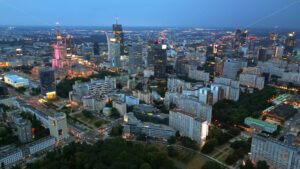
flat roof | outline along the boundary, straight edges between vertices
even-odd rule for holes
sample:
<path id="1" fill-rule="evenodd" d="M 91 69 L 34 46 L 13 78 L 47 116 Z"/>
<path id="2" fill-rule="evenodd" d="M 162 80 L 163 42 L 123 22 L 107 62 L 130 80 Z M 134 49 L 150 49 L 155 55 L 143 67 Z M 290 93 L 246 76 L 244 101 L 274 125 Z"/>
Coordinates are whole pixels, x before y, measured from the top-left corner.
<path id="1" fill-rule="evenodd" d="M 272 124 L 258 119 L 250 118 L 252 117 L 248 117 L 244 120 L 248 120 L 255 123 L 265 126 L 272 128 L 277 128 L 277 125 Z"/>

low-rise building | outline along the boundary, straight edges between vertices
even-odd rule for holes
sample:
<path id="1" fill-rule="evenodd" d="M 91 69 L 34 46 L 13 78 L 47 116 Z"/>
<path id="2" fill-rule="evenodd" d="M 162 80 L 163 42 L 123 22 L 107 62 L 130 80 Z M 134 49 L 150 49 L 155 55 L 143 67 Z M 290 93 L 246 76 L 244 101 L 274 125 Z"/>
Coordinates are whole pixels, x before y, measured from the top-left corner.
<path id="1" fill-rule="evenodd" d="M 166 140 L 167 139 L 170 137 L 175 135 L 176 131 L 168 126 L 160 124 L 156 124 L 147 122 L 142 122 L 135 117 L 133 113 L 127 113 L 124 117 L 124 124 L 125 122 L 123 133 L 125 137 L 127 137 L 131 135 L 144 134 L 149 137 L 164 139 Z"/>
<path id="2" fill-rule="evenodd" d="M 139 98 L 132 96 L 126 96 L 126 104 L 129 106 L 138 105 L 139 103 Z"/>
<path id="3" fill-rule="evenodd" d="M 29 86 L 29 82 L 28 79 L 26 79 L 17 75 L 5 75 L 4 77 L 4 81 L 5 83 L 10 85 L 16 88 L 23 87 L 27 87 Z"/>
<path id="4" fill-rule="evenodd" d="M 276 131 L 277 129 L 277 125 L 272 124 L 261 120 L 248 117 L 244 119 L 246 120 L 245 121 L 244 123 L 258 130 L 264 131 L 270 133 L 272 133 Z"/>

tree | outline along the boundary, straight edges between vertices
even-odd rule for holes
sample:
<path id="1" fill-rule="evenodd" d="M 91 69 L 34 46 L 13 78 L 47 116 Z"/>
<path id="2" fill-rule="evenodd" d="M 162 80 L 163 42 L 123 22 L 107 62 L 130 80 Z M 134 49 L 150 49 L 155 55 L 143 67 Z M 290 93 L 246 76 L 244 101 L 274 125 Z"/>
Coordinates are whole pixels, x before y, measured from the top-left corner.
<path id="1" fill-rule="evenodd" d="M 199 149 L 198 145 L 196 141 L 191 139 L 192 138 L 186 137 L 181 137 L 181 142 L 184 147 L 190 148 L 196 150 L 198 150 Z"/>
<path id="2" fill-rule="evenodd" d="M 201 152 L 205 153 L 206 154 L 212 153 L 211 152 L 215 149 L 213 148 L 217 145 L 218 141 L 215 139 L 211 139 L 207 141 L 202 148 Z"/>
<path id="3" fill-rule="evenodd" d="M 141 169 L 152 169 L 150 164 L 148 163 L 143 163 L 140 168 Z"/>
<path id="4" fill-rule="evenodd" d="M 136 140 L 142 141 L 146 141 L 147 139 L 145 134 L 141 133 L 137 135 Z"/>
<path id="5" fill-rule="evenodd" d="M 247 160 L 245 164 L 246 165 L 242 165 L 241 164 L 240 169 L 255 169 L 255 168 L 253 164 L 250 160 Z"/>
<path id="6" fill-rule="evenodd" d="M 116 108 L 113 107 L 111 110 L 111 114 L 110 117 L 114 119 L 117 119 L 121 117 L 120 113 L 119 112 Z"/>
<path id="7" fill-rule="evenodd" d="M 175 134 L 176 138 L 179 138 L 180 136 L 180 132 L 178 131 L 177 130 Z"/>
<path id="8" fill-rule="evenodd" d="M 207 161 L 201 169 L 222 169 L 223 168 L 219 163 L 212 161 Z"/>
<path id="9" fill-rule="evenodd" d="M 256 165 L 256 169 L 269 169 L 270 167 L 267 163 L 266 161 L 258 161 Z"/>
<path id="10" fill-rule="evenodd" d="M 176 149 L 173 148 L 173 146 L 168 146 L 167 148 L 168 156 L 173 158 L 177 157 L 178 153 Z"/>
<path id="11" fill-rule="evenodd" d="M 122 89 L 123 87 L 121 83 L 117 83 L 116 85 L 117 89 Z"/>
<path id="12" fill-rule="evenodd" d="M 176 142 L 176 137 L 175 136 L 171 136 L 168 140 L 168 143 L 171 144 L 175 144 Z"/>
<path id="13" fill-rule="evenodd" d="M 113 136 L 121 136 L 123 132 L 123 126 L 119 125 L 117 126 L 112 128 L 110 134 L 108 135 Z"/>

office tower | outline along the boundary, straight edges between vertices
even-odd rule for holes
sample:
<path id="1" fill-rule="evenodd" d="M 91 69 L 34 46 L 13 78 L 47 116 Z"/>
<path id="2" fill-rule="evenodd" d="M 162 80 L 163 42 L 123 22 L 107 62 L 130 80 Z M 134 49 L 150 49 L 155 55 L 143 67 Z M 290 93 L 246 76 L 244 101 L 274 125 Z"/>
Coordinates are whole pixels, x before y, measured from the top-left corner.
<path id="1" fill-rule="evenodd" d="M 208 125 L 207 121 L 202 120 L 195 115 L 191 113 L 190 113 L 177 109 L 173 110 L 171 110 L 169 116 L 169 126 L 179 131 L 181 135 L 189 137 L 194 140 L 201 144 L 204 142 L 208 134 Z"/>
<path id="2" fill-rule="evenodd" d="M 241 36 L 241 46 L 245 46 L 247 41 L 247 38 L 248 30 L 244 30 L 243 34 Z"/>
<path id="3" fill-rule="evenodd" d="M 27 143 L 32 141 L 32 130 L 30 121 L 22 119 L 21 119 L 16 122 L 18 134 L 19 141 L 23 143 Z"/>
<path id="4" fill-rule="evenodd" d="M 117 68 L 120 67 L 120 44 L 115 40 L 117 39 L 111 38 L 110 41 L 110 45 L 111 49 L 110 50 L 110 54 L 112 66 L 113 68 Z"/>
<path id="5" fill-rule="evenodd" d="M 223 72 L 223 76 L 227 78 L 229 78 L 235 80 L 237 75 L 238 70 L 239 72 L 240 67 L 240 63 L 238 61 L 230 59 L 227 59 L 224 64 Z"/>
<path id="6" fill-rule="evenodd" d="M 179 51 L 177 54 L 176 64 L 175 67 L 177 76 L 182 76 L 186 75 L 187 72 L 185 72 L 184 66 L 187 62 L 185 58 L 185 56 L 184 51 Z"/>
<path id="7" fill-rule="evenodd" d="M 120 23 L 119 25 L 116 21 L 116 24 L 113 24 L 113 33 L 116 40 L 120 45 L 120 54 L 123 55 L 125 54 L 124 47 L 124 36 L 122 26 Z"/>
<path id="8" fill-rule="evenodd" d="M 283 169 L 296 169 L 300 168 L 300 152 L 299 147 L 287 144 L 276 140 L 272 138 L 268 138 L 260 136 L 256 136 L 252 138 L 251 149 L 250 158 L 255 162 L 262 161 L 266 161 L 270 166 L 270 168 Z"/>
<path id="9" fill-rule="evenodd" d="M 233 48 L 238 48 L 240 44 L 240 41 L 242 32 L 240 28 L 236 29 L 234 40 L 234 43 Z"/>
<path id="10" fill-rule="evenodd" d="M 48 96 L 53 97 L 53 95 L 55 96 L 56 87 L 55 84 L 55 78 L 54 71 L 52 70 L 44 70 L 39 72 L 40 85 L 41 89 L 41 94 L 44 96 Z"/>
<path id="11" fill-rule="evenodd" d="M 289 33 L 287 39 L 286 38 L 285 49 L 285 53 L 288 54 L 292 54 L 295 46 L 295 32 L 291 32 L 293 33 Z"/>
<path id="12" fill-rule="evenodd" d="M 49 116 L 48 117 L 49 123 L 50 135 L 54 137 L 55 137 L 56 141 L 58 142 L 67 138 L 68 138 L 67 127 L 67 122 L 66 115 L 64 113 L 58 112 Z"/>
<path id="13" fill-rule="evenodd" d="M 66 39 L 66 43 L 67 57 L 69 57 L 69 58 L 73 55 L 75 50 L 74 49 L 74 40 L 73 36 L 69 35 L 67 35 Z"/>
<path id="14" fill-rule="evenodd" d="M 61 35 L 58 29 L 57 34 L 57 43 L 52 45 L 52 46 L 54 49 L 54 58 L 52 60 L 52 68 L 55 69 L 63 69 L 68 64 L 66 60 L 67 55 L 67 51 L 66 46 L 63 42 Z"/>
<path id="15" fill-rule="evenodd" d="M 143 57 L 142 59 L 143 46 L 140 44 L 134 44 L 129 47 L 129 61 L 128 65 L 129 69 L 134 69 L 132 70 L 131 71 L 135 72 L 139 70 L 143 67 Z"/>
<path id="16" fill-rule="evenodd" d="M 99 51 L 99 46 L 97 42 L 95 42 L 93 47 L 94 55 L 99 55 L 100 54 Z"/>
<path id="17" fill-rule="evenodd" d="M 167 45 L 159 43 L 157 43 L 154 48 L 154 51 L 153 51 L 155 63 L 154 64 L 154 76 L 158 78 L 165 78 L 166 76 L 166 67 L 167 55 L 166 48 L 167 50 Z"/>
<path id="18" fill-rule="evenodd" d="M 257 54 L 257 57 L 259 61 L 263 61 L 264 62 L 268 60 L 269 58 L 267 56 L 266 52 L 266 48 L 262 47 L 259 47 Z"/>
<path id="19" fill-rule="evenodd" d="M 284 54 L 284 46 L 277 46 L 275 52 L 275 57 L 280 58 L 282 58 Z"/>

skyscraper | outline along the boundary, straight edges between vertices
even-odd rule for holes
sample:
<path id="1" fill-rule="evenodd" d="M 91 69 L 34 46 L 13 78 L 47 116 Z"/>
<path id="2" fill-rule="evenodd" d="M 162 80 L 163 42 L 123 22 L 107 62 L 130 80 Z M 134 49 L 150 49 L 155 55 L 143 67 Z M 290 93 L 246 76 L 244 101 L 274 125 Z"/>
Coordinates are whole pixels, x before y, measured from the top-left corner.
<path id="1" fill-rule="evenodd" d="M 74 53 L 74 41 L 73 36 L 69 35 L 67 35 L 66 39 L 66 43 L 67 57 L 71 57 Z"/>
<path id="2" fill-rule="evenodd" d="M 54 49 L 54 58 L 52 60 L 52 68 L 55 69 L 62 69 L 68 64 L 66 60 L 67 54 L 66 44 L 63 42 L 61 34 L 59 30 L 57 32 L 57 43 L 52 45 Z"/>
<path id="3" fill-rule="evenodd" d="M 49 94 L 54 92 L 55 93 L 56 86 L 55 85 L 55 78 L 54 71 L 52 70 L 42 70 L 44 71 L 40 71 L 39 76 L 40 79 L 41 93 L 43 96 L 47 96 L 47 93 L 49 96 Z"/>
<path id="4" fill-rule="evenodd" d="M 119 25 L 116 21 L 116 24 L 113 24 L 113 33 L 117 42 L 120 44 L 120 54 L 123 55 L 125 54 L 124 47 L 124 36 L 122 26 L 120 23 Z"/>
<path id="5" fill-rule="evenodd" d="M 167 46 L 165 44 L 157 43 L 156 44 L 153 51 L 155 63 L 154 64 L 154 76 L 158 78 L 165 78 L 166 76 L 167 52 L 166 53 Z"/>
<path id="6" fill-rule="evenodd" d="M 110 40 L 110 49 L 111 47 L 110 51 L 111 63 L 113 68 L 117 68 L 120 67 L 120 43 L 117 42 L 116 39 L 112 38 Z"/>
<path id="7" fill-rule="evenodd" d="M 95 42 L 93 47 L 94 55 L 99 55 L 99 46 L 97 42 Z"/>
<path id="8" fill-rule="evenodd" d="M 288 38 L 286 39 L 285 48 L 285 53 L 288 54 L 292 54 L 295 46 L 295 32 L 290 33 L 288 34 Z"/>

